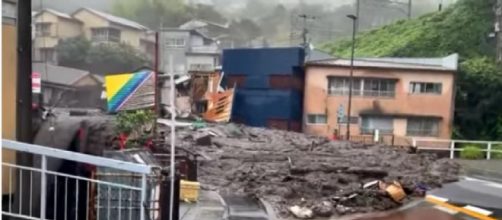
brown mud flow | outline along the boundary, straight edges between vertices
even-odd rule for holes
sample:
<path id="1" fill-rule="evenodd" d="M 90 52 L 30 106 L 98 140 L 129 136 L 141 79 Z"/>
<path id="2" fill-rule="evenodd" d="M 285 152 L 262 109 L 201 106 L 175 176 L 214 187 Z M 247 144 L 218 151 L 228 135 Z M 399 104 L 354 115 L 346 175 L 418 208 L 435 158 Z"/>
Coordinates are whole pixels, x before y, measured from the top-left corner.
<path id="1" fill-rule="evenodd" d="M 456 181 L 461 167 L 454 162 L 447 159 L 438 159 L 435 155 L 422 153 L 414 154 L 405 149 L 376 145 L 362 145 L 339 141 L 330 141 L 324 138 L 311 136 L 299 133 L 259 128 L 246 127 L 233 124 L 211 126 L 195 131 L 186 129 L 177 131 L 177 145 L 197 152 L 202 155 L 198 172 L 202 189 L 218 190 L 222 195 L 237 195 L 263 199 L 271 204 L 281 217 L 292 216 L 288 209 L 293 206 L 305 207 L 313 211 L 313 217 L 320 217 L 389 210 L 400 206 L 418 196 L 417 189 L 436 188 L 445 183 Z M 364 188 L 363 185 L 376 180 L 391 183 L 395 180 L 399 182 L 408 196 L 400 203 L 396 202 L 378 188 L 377 184 Z"/>

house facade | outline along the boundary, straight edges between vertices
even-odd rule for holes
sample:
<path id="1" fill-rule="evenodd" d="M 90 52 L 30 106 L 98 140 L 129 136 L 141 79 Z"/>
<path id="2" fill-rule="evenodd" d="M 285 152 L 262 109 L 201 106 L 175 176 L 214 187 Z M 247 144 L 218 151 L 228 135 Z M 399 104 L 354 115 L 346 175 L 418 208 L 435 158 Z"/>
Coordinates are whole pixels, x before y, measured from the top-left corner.
<path id="1" fill-rule="evenodd" d="M 306 71 L 304 101 L 304 117 L 303 130 L 307 133 L 331 137 L 335 134 L 345 135 L 347 122 L 351 123 L 350 130 L 351 135 L 372 135 L 377 129 L 381 135 L 392 135 L 403 144 L 411 137 L 451 138 L 454 106 L 454 85 L 455 73 L 457 69 L 458 55 L 454 54 L 443 58 L 376 58 L 356 59 L 354 63 L 351 117 L 347 119 L 347 108 L 349 89 L 350 60 L 344 59 L 332 59 L 311 61 L 306 64 Z"/>
<path id="2" fill-rule="evenodd" d="M 153 58 L 155 43 L 155 34 L 146 27 L 136 22 L 132 21 L 103 12 L 89 8 L 81 8 L 70 15 L 51 9 L 46 9 L 32 14 L 34 26 L 33 47 L 33 57 L 35 61 L 42 61 L 57 64 L 57 54 L 56 47 L 61 40 L 79 36 L 83 36 L 94 43 L 124 43 L 130 45 L 142 52 L 150 58 Z"/>
<path id="3" fill-rule="evenodd" d="M 139 49 L 141 40 L 143 39 L 148 28 L 136 22 L 132 21 L 90 8 L 82 8 L 71 14 L 75 19 L 82 22 L 82 31 L 86 38 L 94 42 L 106 42 L 125 43 Z"/>
<path id="4" fill-rule="evenodd" d="M 44 106 L 66 107 L 87 108 L 100 108 L 104 104 L 101 99 L 101 95 L 103 91 L 102 78 L 92 74 L 85 70 L 53 65 L 48 63 L 33 63 L 33 72 L 38 72 L 41 76 L 41 80 L 42 94 L 41 98 Z"/>
<path id="5" fill-rule="evenodd" d="M 172 70 L 177 74 L 186 74 L 190 71 L 214 71 L 215 68 L 220 65 L 220 53 L 221 51 L 216 40 L 208 37 L 196 30 L 189 30 L 177 28 L 166 28 L 161 33 L 161 52 L 162 50 L 161 59 L 161 70 L 165 72 L 170 72 L 169 60 L 172 56 Z"/>
<path id="6" fill-rule="evenodd" d="M 35 30 L 33 44 L 33 54 L 34 60 L 50 62 L 56 64 L 57 60 L 56 47 L 60 40 L 69 38 L 76 37 L 82 34 L 82 22 L 73 19 L 70 15 L 50 9 L 44 9 L 34 15 L 33 22 L 34 22 Z"/>

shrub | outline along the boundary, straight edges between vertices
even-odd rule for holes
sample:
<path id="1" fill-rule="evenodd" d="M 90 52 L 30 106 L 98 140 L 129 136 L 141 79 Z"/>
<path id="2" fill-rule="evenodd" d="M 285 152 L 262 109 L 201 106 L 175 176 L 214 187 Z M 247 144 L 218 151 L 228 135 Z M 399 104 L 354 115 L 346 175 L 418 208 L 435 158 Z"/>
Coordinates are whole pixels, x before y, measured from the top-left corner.
<path id="1" fill-rule="evenodd" d="M 461 151 L 460 156 L 463 159 L 482 159 L 484 155 L 481 149 L 475 146 L 467 146 L 463 148 L 463 151 Z"/>
<path id="2" fill-rule="evenodd" d="M 502 161 L 502 152 L 492 152 L 491 155 L 491 159 L 501 159 Z M 497 150 L 502 151 L 502 146 L 500 145 L 498 146 L 492 146 L 492 150 Z"/>

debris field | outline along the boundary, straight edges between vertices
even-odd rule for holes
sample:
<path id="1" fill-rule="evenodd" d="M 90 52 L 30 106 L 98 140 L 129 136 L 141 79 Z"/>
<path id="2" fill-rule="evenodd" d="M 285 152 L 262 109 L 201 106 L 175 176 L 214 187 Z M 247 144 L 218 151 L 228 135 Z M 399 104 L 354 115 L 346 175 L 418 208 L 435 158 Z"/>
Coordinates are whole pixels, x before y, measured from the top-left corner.
<path id="1" fill-rule="evenodd" d="M 423 191 L 439 187 L 445 183 L 457 181 L 460 168 L 458 164 L 447 159 L 439 159 L 434 154 L 422 153 L 415 153 L 406 149 L 388 146 L 355 144 L 343 141 L 332 141 L 322 137 L 317 137 L 299 133 L 270 129 L 249 127 L 233 124 L 219 124 L 196 130 L 183 129 L 176 132 L 177 146 L 200 153 L 198 177 L 202 189 L 219 191 L 223 195 L 236 195 L 262 199 L 272 205 L 279 217 L 292 217 L 295 210 L 308 210 L 306 217 L 296 213 L 295 217 L 301 218 L 324 217 L 389 210 L 396 208 L 422 195 Z M 377 185 L 396 182 L 400 185 L 406 194 L 405 198 L 399 201 L 395 200 Z"/>

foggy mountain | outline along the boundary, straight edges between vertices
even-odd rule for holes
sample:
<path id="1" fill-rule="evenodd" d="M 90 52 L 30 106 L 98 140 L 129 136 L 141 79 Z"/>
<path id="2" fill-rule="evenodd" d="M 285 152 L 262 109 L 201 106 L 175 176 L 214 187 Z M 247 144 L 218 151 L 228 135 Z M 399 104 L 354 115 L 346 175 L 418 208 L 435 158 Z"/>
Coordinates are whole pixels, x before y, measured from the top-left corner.
<path id="1" fill-rule="evenodd" d="M 63 12 L 70 13 L 81 7 L 88 7 L 107 12 L 136 21 L 155 30 L 162 24 L 168 27 L 176 27 L 189 20 L 195 18 L 203 19 L 219 23 L 229 23 L 231 28 L 230 33 L 238 40 L 243 42 L 262 41 L 270 45 L 296 45 L 301 43 L 305 27 L 308 32 L 308 42 L 319 43 L 348 36 L 351 32 L 352 25 L 345 15 L 355 13 L 355 0 L 82 0 L 33 0 L 32 7 L 34 11 L 44 8 L 52 8 Z M 408 0 L 360 0 L 360 30 L 368 30 L 392 23 L 398 20 L 407 18 L 407 6 Z M 437 10 L 438 5 L 441 1 L 445 7 L 457 0 L 412 0 L 412 16 L 416 17 Z M 303 20 L 298 15 L 305 14 L 312 18 Z"/>

